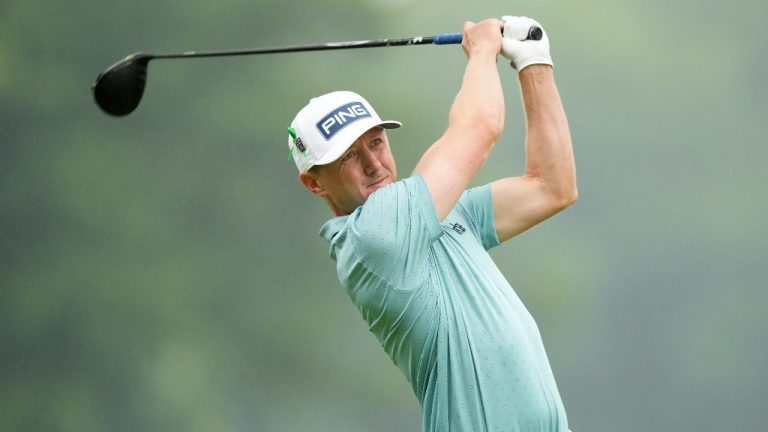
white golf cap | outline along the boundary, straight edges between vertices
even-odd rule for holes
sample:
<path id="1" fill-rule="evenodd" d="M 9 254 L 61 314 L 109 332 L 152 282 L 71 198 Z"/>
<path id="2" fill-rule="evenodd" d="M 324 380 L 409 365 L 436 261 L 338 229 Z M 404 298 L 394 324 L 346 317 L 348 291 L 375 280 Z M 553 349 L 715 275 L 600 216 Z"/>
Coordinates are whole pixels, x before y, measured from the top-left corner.
<path id="1" fill-rule="evenodd" d="M 288 146 L 299 172 L 304 172 L 316 165 L 329 164 L 337 159 L 361 136 L 370 129 L 377 126 L 389 129 L 401 127 L 402 123 L 395 121 L 382 121 L 371 105 L 362 96 L 350 91 L 337 91 L 314 98 L 296 115 L 289 129 Z"/>

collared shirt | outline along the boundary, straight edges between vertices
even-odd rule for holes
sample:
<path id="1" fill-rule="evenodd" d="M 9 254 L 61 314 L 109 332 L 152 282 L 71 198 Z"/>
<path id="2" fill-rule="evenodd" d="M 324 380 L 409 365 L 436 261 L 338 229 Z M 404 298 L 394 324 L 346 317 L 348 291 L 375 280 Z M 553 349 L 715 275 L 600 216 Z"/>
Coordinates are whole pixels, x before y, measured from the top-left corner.
<path id="1" fill-rule="evenodd" d="M 567 431 L 567 419 L 536 323 L 486 251 L 499 244 L 494 224 L 490 185 L 467 190 L 441 225 L 423 177 L 416 174 L 372 193 L 365 203 L 349 215 L 334 218 L 325 223 L 320 233 L 330 244 L 330 255 L 336 261 L 339 280 L 388 355 L 409 381 L 422 407 L 424 431 L 482 432 Z"/>

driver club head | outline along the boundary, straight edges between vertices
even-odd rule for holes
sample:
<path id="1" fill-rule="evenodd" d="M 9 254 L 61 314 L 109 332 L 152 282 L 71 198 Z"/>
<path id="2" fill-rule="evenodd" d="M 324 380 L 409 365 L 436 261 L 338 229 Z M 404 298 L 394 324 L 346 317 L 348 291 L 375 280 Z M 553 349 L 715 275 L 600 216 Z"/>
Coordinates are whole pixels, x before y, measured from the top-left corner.
<path id="1" fill-rule="evenodd" d="M 92 87 L 92 91 L 95 101 L 102 110 L 108 114 L 119 117 L 127 115 L 134 111 L 140 103 L 146 83 L 148 63 L 152 57 L 146 54 L 138 53 L 129 56 L 111 66 L 99 75 Z"/>

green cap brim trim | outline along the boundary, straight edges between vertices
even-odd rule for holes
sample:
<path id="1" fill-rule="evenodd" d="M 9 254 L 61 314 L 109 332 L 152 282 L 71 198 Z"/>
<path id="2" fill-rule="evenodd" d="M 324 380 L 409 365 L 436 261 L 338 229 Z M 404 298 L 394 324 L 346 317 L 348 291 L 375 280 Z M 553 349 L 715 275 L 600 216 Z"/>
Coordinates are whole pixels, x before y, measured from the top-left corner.
<path id="1" fill-rule="evenodd" d="M 297 136 L 296 132 L 294 128 L 288 127 L 287 130 L 289 134 L 294 142 L 294 144 L 296 140 Z M 293 146 L 289 147 L 289 151 L 287 160 L 289 161 L 293 159 L 293 151 L 295 147 L 295 143 Z"/>

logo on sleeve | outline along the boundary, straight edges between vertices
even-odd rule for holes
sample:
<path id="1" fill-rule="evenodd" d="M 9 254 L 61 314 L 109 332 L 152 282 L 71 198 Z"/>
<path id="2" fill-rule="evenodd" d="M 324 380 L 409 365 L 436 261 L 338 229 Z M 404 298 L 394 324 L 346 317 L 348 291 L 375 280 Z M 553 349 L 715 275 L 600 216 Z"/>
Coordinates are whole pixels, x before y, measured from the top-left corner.
<path id="1" fill-rule="evenodd" d="M 461 234 L 465 233 L 466 229 L 460 224 L 456 223 L 449 223 L 448 226 L 457 233 L 460 234 Z"/>
<path id="2" fill-rule="evenodd" d="M 322 118 L 316 125 L 317 128 L 326 140 L 330 140 L 334 135 L 353 122 L 361 119 L 371 117 L 371 115 L 362 103 L 358 102 L 352 102 L 337 108 Z"/>

